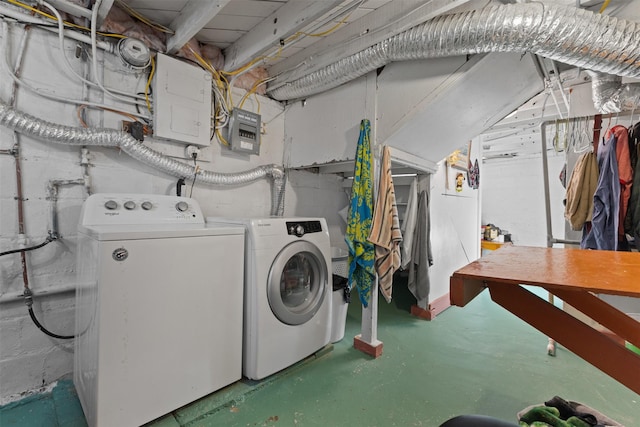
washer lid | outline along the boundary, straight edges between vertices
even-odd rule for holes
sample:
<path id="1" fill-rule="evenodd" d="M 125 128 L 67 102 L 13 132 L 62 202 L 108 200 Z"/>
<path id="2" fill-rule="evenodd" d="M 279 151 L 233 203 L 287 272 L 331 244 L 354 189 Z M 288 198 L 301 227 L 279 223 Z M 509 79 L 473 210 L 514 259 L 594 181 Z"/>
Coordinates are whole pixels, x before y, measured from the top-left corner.
<path id="1" fill-rule="evenodd" d="M 126 240 L 134 240 L 168 238 L 193 237 L 215 236 L 228 235 L 244 235 L 244 227 L 232 226 L 220 226 L 191 224 L 173 225 L 162 225 L 155 224 L 151 225 L 110 225 L 78 226 L 78 232 L 89 236 L 94 239 L 103 241 Z"/>

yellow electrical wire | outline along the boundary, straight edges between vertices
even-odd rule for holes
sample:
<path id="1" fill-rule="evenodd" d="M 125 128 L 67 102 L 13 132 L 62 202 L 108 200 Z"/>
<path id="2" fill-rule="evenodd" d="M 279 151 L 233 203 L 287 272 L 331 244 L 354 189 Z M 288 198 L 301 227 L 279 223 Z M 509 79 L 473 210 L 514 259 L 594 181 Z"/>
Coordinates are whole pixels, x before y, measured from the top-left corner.
<path id="1" fill-rule="evenodd" d="M 16 0 L 5 0 L 8 2 L 15 5 L 38 14 L 45 17 L 57 22 L 57 18 L 54 16 L 26 4 L 20 2 Z M 63 24 L 68 27 L 80 29 L 86 31 L 91 31 L 89 28 L 69 22 L 70 21 L 63 21 Z M 119 38 L 125 38 L 127 37 L 121 34 L 111 33 L 97 32 L 97 34 L 108 37 Z"/>
<path id="2" fill-rule="evenodd" d="M 312 37 L 322 37 L 327 35 L 333 32 L 343 24 L 344 24 L 351 15 L 351 13 L 347 15 L 332 27 L 329 29 L 319 33 L 314 33 L 298 32 L 293 35 L 288 39 L 285 41 L 289 41 L 289 39 L 292 39 L 300 36 L 301 35 Z"/>
<path id="3" fill-rule="evenodd" d="M 219 129 L 215 129 L 216 135 L 221 143 L 224 145 L 229 146 L 229 142 L 223 137 Z"/>
<path id="4" fill-rule="evenodd" d="M 188 48 L 202 66 L 210 72 L 214 78 L 216 84 L 219 89 L 227 94 L 228 100 L 231 106 L 233 106 L 233 101 L 231 93 L 229 89 L 229 83 L 227 79 L 219 72 L 213 68 L 209 62 L 207 61 L 192 48 L 187 45 Z"/>
<path id="5" fill-rule="evenodd" d="M 229 72 L 225 71 L 221 71 L 221 74 L 233 76 L 243 72 L 258 62 L 269 59 L 274 60 L 279 58 L 283 49 L 282 44 L 274 55 L 263 55 L 256 58 L 237 69 Z M 300 31 L 295 33 L 284 40 L 284 44 L 285 44 L 301 36 L 320 37 L 326 36 L 339 28 L 352 15 L 349 13 L 336 24 L 328 30 L 318 33 L 308 33 Z"/>
<path id="6" fill-rule="evenodd" d="M 145 101 L 148 109 L 151 113 L 152 110 L 149 98 L 149 90 L 155 71 L 155 61 L 153 56 L 151 56 L 151 69 L 148 80 L 147 81 L 145 87 L 144 95 L 145 97 Z"/>
<path id="7" fill-rule="evenodd" d="M 611 0 L 605 0 L 602 6 L 599 11 L 600 14 L 602 14 L 608 6 L 610 4 Z"/>
<path id="8" fill-rule="evenodd" d="M 164 33 L 175 34 L 175 31 L 163 25 L 150 20 L 150 19 L 141 14 L 122 0 L 116 0 L 117 5 L 121 7 L 126 12 L 131 16 L 135 18 L 153 28 Z"/>
<path id="9" fill-rule="evenodd" d="M 256 93 L 258 87 L 263 84 L 268 80 L 264 79 L 262 80 L 256 80 L 250 90 L 245 93 L 238 105 L 238 108 L 242 108 L 246 99 L 251 96 L 251 95 Z"/>
<path id="10" fill-rule="evenodd" d="M 261 102 L 260 104 L 259 98 L 256 92 L 254 92 L 254 98 L 257 104 L 257 114 L 260 114 L 261 106 Z"/>

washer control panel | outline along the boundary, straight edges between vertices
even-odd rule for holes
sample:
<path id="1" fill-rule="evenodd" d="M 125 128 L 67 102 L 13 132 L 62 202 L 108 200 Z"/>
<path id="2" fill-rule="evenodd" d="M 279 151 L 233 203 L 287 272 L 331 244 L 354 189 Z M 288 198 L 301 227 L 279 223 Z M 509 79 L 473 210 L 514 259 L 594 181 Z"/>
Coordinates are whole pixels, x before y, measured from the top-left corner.
<path id="1" fill-rule="evenodd" d="M 286 222 L 287 232 L 290 235 L 294 235 L 298 237 L 302 237 L 304 235 L 309 233 L 322 232 L 322 226 L 320 221 L 297 221 L 295 222 L 291 221 Z"/>
<path id="2" fill-rule="evenodd" d="M 191 224 L 204 224 L 204 217 L 198 202 L 194 199 L 183 197 L 163 195 L 126 194 L 112 193 L 98 193 L 88 197 L 83 206 L 80 220 L 82 225 L 105 225 L 126 224 L 130 225 L 145 224 L 176 224 L 180 223 Z"/>

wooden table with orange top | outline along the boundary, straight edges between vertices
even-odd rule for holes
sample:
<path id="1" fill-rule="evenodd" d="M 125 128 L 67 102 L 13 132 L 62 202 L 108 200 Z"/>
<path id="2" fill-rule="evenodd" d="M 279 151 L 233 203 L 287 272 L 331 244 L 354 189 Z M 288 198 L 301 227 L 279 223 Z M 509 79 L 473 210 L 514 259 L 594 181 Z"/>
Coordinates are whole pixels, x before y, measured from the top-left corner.
<path id="1" fill-rule="evenodd" d="M 640 323 L 597 297 L 593 293 L 640 297 L 640 253 L 625 252 L 504 246 L 454 272 L 450 279 L 450 296 L 452 305 L 463 307 L 485 289 L 489 289 L 492 300 L 567 348 L 640 395 L 640 356 L 624 346 L 625 340 L 640 348 Z M 593 328 L 521 286 L 528 285 L 541 287 L 608 329 L 608 333 Z"/>

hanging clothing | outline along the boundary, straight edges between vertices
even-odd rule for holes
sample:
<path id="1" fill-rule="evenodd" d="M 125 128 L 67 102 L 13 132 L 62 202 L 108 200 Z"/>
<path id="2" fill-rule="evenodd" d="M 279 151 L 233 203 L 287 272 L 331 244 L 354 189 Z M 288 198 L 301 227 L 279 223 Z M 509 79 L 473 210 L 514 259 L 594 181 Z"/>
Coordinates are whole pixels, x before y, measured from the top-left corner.
<path id="1" fill-rule="evenodd" d="M 468 185 L 473 189 L 479 189 L 479 168 L 478 159 L 475 159 L 473 166 L 469 159 L 467 177 Z"/>
<path id="2" fill-rule="evenodd" d="M 567 187 L 566 194 L 565 217 L 570 224 L 572 229 L 577 231 L 582 230 L 585 223 L 592 221 L 593 209 L 593 200 L 598 182 L 598 165 L 595 153 L 591 152 L 587 152 L 579 157 L 573 170 Z"/>
<path id="3" fill-rule="evenodd" d="M 635 245 L 638 250 L 640 250 L 640 143 L 633 148 L 635 161 L 634 170 L 634 177 L 629 202 L 629 206 L 625 220 L 625 232 L 634 238 Z"/>
<path id="4" fill-rule="evenodd" d="M 586 249 L 617 250 L 618 243 L 620 188 L 616 155 L 616 135 L 612 133 L 606 141 L 599 144 L 597 154 L 599 173 L 598 183 L 594 197 L 593 215 L 590 229 L 585 225 L 583 229 L 583 237 L 581 243 L 581 248 Z"/>
<path id="5" fill-rule="evenodd" d="M 633 171 L 631 163 L 631 158 L 629 150 L 628 131 L 624 126 L 616 125 L 607 132 L 607 137 L 613 134 L 616 138 L 616 157 L 620 187 L 619 214 L 618 231 L 619 237 L 624 237 L 624 221 L 628 207 L 633 178 Z"/>
<path id="6" fill-rule="evenodd" d="M 414 177 L 410 186 L 408 200 L 404 218 L 401 227 L 401 232 L 403 237 L 403 241 L 401 247 L 401 268 L 406 270 L 411 260 L 411 254 L 417 216 L 418 206 L 418 191 L 417 193 L 418 182 L 417 177 Z"/>
<path id="7" fill-rule="evenodd" d="M 364 118 L 360 125 L 360 133 L 357 148 L 354 169 L 354 177 L 351 192 L 351 197 L 345 238 L 349 253 L 348 259 L 349 267 L 349 286 L 357 288 L 360 300 L 364 307 L 368 307 L 371 297 L 371 290 L 375 279 L 374 262 L 374 245 L 367 240 L 370 234 L 371 230 L 373 199 L 372 195 L 373 191 L 371 166 L 372 162 L 370 140 L 370 121 Z"/>
<path id="8" fill-rule="evenodd" d="M 427 191 L 422 191 L 419 196 L 417 220 L 412 250 L 412 259 L 409 265 L 408 287 L 418 302 L 427 299 L 430 290 L 429 267 L 433 265 L 433 258 L 431 250 L 430 233 L 429 197 Z"/>
<path id="9" fill-rule="evenodd" d="M 375 269 L 378 276 L 379 288 L 387 302 L 391 302 L 392 294 L 393 274 L 401 265 L 400 250 L 400 244 L 403 239 L 400 227 L 397 208 L 391 168 L 391 163 L 389 147 L 385 146 L 383 150 L 377 196 L 372 223 L 371 233 L 368 240 L 375 245 Z"/>

